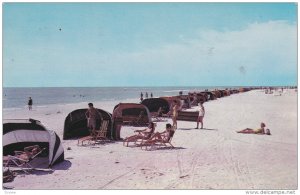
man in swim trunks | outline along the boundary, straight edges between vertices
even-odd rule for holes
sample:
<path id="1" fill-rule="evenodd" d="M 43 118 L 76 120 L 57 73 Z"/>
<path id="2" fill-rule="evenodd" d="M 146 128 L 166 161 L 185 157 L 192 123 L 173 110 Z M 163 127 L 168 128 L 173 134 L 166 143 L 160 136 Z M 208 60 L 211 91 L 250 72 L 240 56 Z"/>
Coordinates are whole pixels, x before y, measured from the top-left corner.
<path id="1" fill-rule="evenodd" d="M 97 109 L 93 107 L 93 103 L 89 103 L 88 105 L 89 107 L 86 113 L 85 114 L 88 121 L 87 126 L 88 124 L 88 127 L 91 131 L 92 134 L 95 133 L 96 128 L 96 124 L 98 117 L 98 115 L 102 122 L 103 118 L 101 114 Z"/>

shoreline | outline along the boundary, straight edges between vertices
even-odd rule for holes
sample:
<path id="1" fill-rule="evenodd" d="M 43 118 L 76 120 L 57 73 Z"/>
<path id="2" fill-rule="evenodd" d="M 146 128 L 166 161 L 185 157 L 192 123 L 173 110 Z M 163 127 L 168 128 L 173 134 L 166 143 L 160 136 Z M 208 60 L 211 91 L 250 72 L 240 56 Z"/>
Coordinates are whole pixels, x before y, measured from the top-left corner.
<path id="1" fill-rule="evenodd" d="M 145 189 L 276 189 L 297 189 L 297 93 L 293 90 L 287 90 L 280 97 L 273 94 L 266 94 L 260 90 L 254 90 L 249 92 L 236 94 L 204 103 L 206 111 L 204 119 L 204 129 L 195 129 L 196 122 L 178 121 L 178 128 L 171 143 L 177 148 L 148 151 L 142 150 L 138 147 L 124 147 L 121 142 L 113 142 L 102 145 L 88 146 L 77 146 L 77 140 L 62 140 L 64 121 L 67 114 L 73 110 L 88 106 L 85 102 L 68 105 L 59 105 L 44 107 L 36 111 L 21 110 L 13 111 L 3 111 L 3 118 L 30 117 L 41 121 L 48 129 L 56 131 L 62 142 L 65 152 L 65 161 L 54 166 L 54 172 L 49 174 L 33 174 L 16 177 L 13 182 L 4 184 L 12 186 L 16 189 Z M 246 128 L 257 128 L 261 122 L 265 122 L 273 135 L 255 135 L 239 134 L 234 131 Z M 96 107 L 111 112 L 113 108 L 120 101 L 111 101 L 107 102 L 93 102 Z M 167 123 L 171 123 L 170 118 L 166 121 L 157 123 L 157 131 L 162 131 Z M 125 136 L 133 134 L 131 127 L 124 127 L 120 135 Z"/>
<path id="2" fill-rule="evenodd" d="M 43 104 L 33 105 L 33 110 L 31 111 L 37 111 L 36 107 L 37 108 L 44 108 L 60 106 L 73 106 L 71 107 L 78 105 L 86 104 L 86 108 L 89 102 L 87 101 L 83 101 L 81 102 L 65 103 L 47 104 Z M 137 101 L 141 101 L 137 98 L 128 98 L 130 99 L 118 100 L 102 100 L 92 102 L 95 104 L 109 103 L 112 102 L 137 103 Z M 9 111 L 23 110 L 28 110 L 28 106 L 26 105 L 22 106 L 24 107 L 12 107 L 4 108 L 3 107 L 2 112 Z"/>

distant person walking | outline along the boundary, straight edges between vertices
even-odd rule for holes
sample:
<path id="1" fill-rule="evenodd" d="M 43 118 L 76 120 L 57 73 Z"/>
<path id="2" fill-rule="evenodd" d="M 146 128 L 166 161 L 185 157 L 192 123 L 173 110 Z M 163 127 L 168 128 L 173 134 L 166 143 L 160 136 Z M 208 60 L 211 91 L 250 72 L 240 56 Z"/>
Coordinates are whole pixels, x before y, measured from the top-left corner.
<path id="1" fill-rule="evenodd" d="M 33 101 L 31 97 L 29 97 L 28 104 L 28 109 L 31 110 L 32 110 Z"/>
<path id="2" fill-rule="evenodd" d="M 143 93 L 141 92 L 140 97 L 141 103 L 143 100 Z"/>
<path id="3" fill-rule="evenodd" d="M 95 134 L 97 119 L 99 119 L 100 118 L 102 122 L 103 118 L 102 115 L 97 109 L 93 107 L 93 103 L 89 103 L 88 105 L 89 107 L 86 113 L 85 114 L 88 121 L 88 128 L 90 129 L 91 133 L 91 134 Z"/>
<path id="4" fill-rule="evenodd" d="M 153 98 L 153 95 L 151 91 L 150 97 Z"/>
<path id="5" fill-rule="evenodd" d="M 146 91 L 146 96 L 145 96 L 147 100 L 148 96 L 148 93 Z"/>
<path id="6" fill-rule="evenodd" d="M 199 111 L 199 115 L 197 121 L 197 125 L 196 129 L 200 128 L 199 127 L 199 121 L 201 124 L 201 129 L 203 129 L 203 120 L 205 113 L 205 109 L 202 103 L 200 101 L 199 106 L 200 106 Z"/>

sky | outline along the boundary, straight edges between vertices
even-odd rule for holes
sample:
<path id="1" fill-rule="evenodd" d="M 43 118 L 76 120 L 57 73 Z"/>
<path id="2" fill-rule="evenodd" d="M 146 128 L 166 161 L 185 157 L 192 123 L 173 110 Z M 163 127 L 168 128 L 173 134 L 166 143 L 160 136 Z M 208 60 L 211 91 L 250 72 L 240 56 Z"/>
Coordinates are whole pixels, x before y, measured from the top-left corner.
<path id="1" fill-rule="evenodd" d="M 192 3 L 3 3 L 3 73 L 3 87 L 90 87 L 113 86 L 232 86 L 297 85 L 297 3 L 197 3 Z"/>

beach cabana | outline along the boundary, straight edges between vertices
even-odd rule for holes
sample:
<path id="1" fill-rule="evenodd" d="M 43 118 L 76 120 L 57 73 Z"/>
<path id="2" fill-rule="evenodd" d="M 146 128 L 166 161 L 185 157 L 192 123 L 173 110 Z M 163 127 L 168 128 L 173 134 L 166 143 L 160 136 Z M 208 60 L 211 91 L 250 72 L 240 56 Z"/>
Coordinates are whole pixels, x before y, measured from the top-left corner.
<path id="1" fill-rule="evenodd" d="M 214 91 L 211 92 L 218 98 L 221 98 L 222 97 L 220 91 L 218 90 L 216 90 Z"/>
<path id="2" fill-rule="evenodd" d="M 210 100 L 215 100 L 216 98 L 215 94 L 211 93 L 213 92 L 211 92 L 207 91 L 203 93 L 206 93 L 207 97 L 208 102 Z"/>
<path id="3" fill-rule="evenodd" d="M 89 130 L 87 126 L 87 119 L 85 114 L 87 111 L 87 109 L 77 109 L 68 114 L 66 118 L 65 119 L 64 128 L 63 139 L 65 140 L 69 139 L 73 139 L 89 135 L 90 134 Z M 111 139 L 112 130 L 111 132 L 112 126 L 112 115 L 108 112 L 104 110 L 100 109 L 96 109 L 102 114 L 103 120 L 108 120 L 109 122 L 108 127 L 107 138 Z M 102 122 L 100 118 L 98 118 L 96 124 L 97 122 L 97 128 L 100 128 L 100 126 Z"/>
<path id="4" fill-rule="evenodd" d="M 167 100 L 160 98 L 148 98 L 150 99 L 145 99 L 140 103 L 147 107 L 150 113 L 157 112 L 158 112 L 159 108 L 161 108 L 163 114 L 167 114 L 170 110 L 170 106 Z"/>
<path id="5" fill-rule="evenodd" d="M 250 91 L 250 88 L 241 88 L 240 87 L 239 92 L 245 92 Z"/>
<path id="6" fill-rule="evenodd" d="M 3 120 L 3 156 L 10 155 L 14 155 L 14 151 L 23 151 L 25 147 L 34 145 L 38 145 L 42 148 L 45 148 L 41 155 L 45 159 L 49 167 L 56 163 L 60 162 L 64 160 L 64 150 L 62 146 L 61 141 L 57 134 L 51 130 L 47 130 L 39 121 L 32 119 L 12 119 L 8 120 Z"/>
<path id="7" fill-rule="evenodd" d="M 133 123 L 139 119 L 141 124 L 148 125 L 151 121 L 151 116 L 149 110 L 146 106 L 142 104 L 132 103 L 120 103 L 114 107 L 113 116 L 113 118 L 117 117 L 117 118 L 121 119 L 124 123 L 128 124 L 131 122 L 133 122 Z M 140 120 L 139 118 L 140 116 Z"/>
<path id="8" fill-rule="evenodd" d="M 148 126 L 151 121 L 151 115 L 148 108 L 144 105 L 143 104 L 129 103 L 120 103 L 114 107 L 113 115 L 113 120 L 112 137 L 115 141 L 120 139 L 120 135 L 121 127 L 125 125 L 134 126 Z"/>
<path id="9" fill-rule="evenodd" d="M 208 97 L 207 97 L 206 93 L 202 92 L 198 93 L 197 92 L 198 102 L 203 102 L 201 103 L 208 101 Z"/>
<path id="10" fill-rule="evenodd" d="M 223 92 L 223 97 L 228 96 L 231 94 L 226 90 L 221 90 L 222 94 Z"/>
<path id="11" fill-rule="evenodd" d="M 164 97 L 159 97 L 166 100 L 167 100 L 170 106 L 170 111 L 172 111 L 173 103 L 174 105 L 174 99 L 176 101 L 180 108 L 181 106 L 181 102 L 182 104 L 180 97 L 176 96 L 162 96 Z"/>
<path id="12" fill-rule="evenodd" d="M 191 107 L 191 103 L 190 96 L 188 95 L 182 95 L 178 96 L 180 98 L 181 104 L 181 108 L 190 108 Z"/>
<path id="13" fill-rule="evenodd" d="M 232 89 L 231 92 L 233 94 L 239 93 L 239 90 L 235 89 Z"/>

